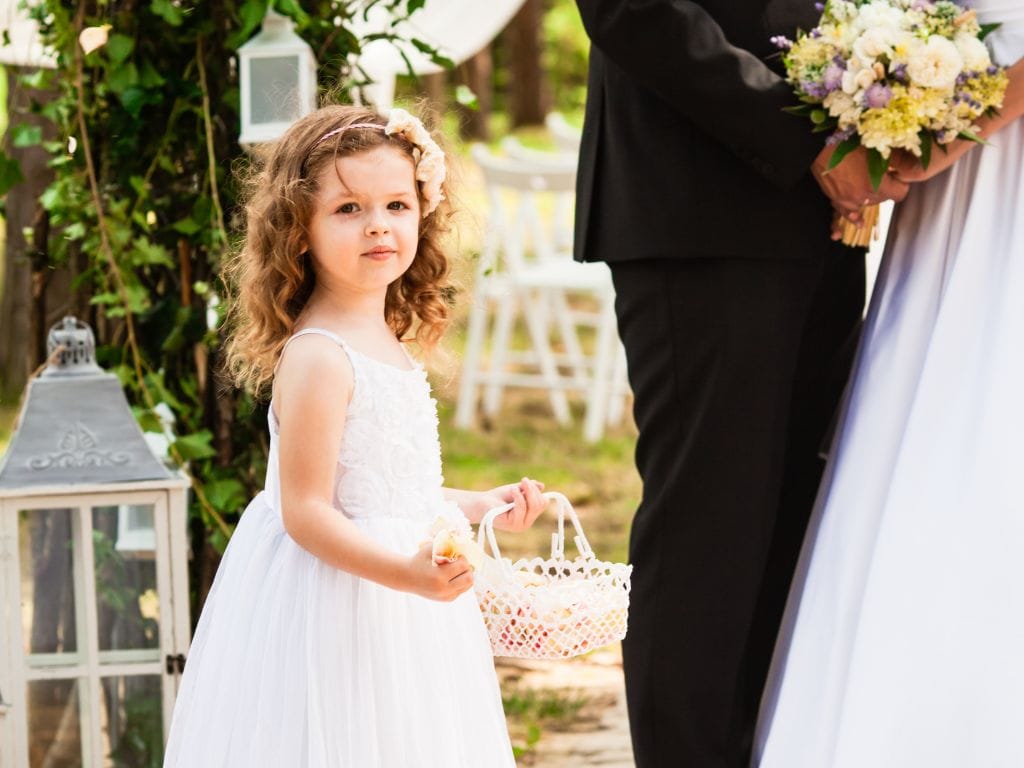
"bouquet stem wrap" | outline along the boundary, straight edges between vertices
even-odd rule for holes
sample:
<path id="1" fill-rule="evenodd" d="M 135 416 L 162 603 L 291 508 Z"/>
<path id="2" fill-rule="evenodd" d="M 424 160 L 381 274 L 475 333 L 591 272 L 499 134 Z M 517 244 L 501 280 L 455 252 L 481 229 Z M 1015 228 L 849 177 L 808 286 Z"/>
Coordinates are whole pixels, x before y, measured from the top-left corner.
<path id="1" fill-rule="evenodd" d="M 861 209 L 861 221 L 854 224 L 836 212 L 833 225 L 841 230 L 841 242 L 848 246 L 865 248 L 869 247 L 871 242 L 877 237 L 877 227 L 880 216 L 880 205 L 871 205 Z"/>

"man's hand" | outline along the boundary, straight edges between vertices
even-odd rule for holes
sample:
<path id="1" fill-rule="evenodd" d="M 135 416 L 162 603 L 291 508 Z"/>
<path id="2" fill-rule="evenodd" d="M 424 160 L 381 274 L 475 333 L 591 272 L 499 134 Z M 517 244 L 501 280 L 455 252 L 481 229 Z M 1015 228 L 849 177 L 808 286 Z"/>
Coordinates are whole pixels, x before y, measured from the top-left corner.
<path id="1" fill-rule="evenodd" d="M 836 210 L 853 223 L 859 223 L 861 208 L 888 200 L 900 201 L 906 196 L 909 186 L 906 182 L 896 178 L 890 174 L 886 174 L 878 190 L 873 190 L 868 171 L 866 150 L 861 146 L 851 152 L 832 170 L 828 170 L 828 163 L 836 147 L 826 146 L 818 156 L 812 166 L 812 173 L 825 194 L 831 199 Z"/>

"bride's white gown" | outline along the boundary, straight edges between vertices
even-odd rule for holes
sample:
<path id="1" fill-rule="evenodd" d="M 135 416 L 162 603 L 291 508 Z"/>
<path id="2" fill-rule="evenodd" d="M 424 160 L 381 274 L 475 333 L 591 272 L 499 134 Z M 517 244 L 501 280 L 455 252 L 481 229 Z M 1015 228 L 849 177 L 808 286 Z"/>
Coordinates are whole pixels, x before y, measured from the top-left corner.
<path id="1" fill-rule="evenodd" d="M 972 150 L 954 169 L 917 188 L 897 210 L 872 302 L 843 420 L 805 546 L 762 711 L 755 762 L 763 768 L 1019 768 L 1024 765 L 1024 119 L 991 138 L 991 145 Z M 984 20 L 1004 23 L 990 38 L 998 61 L 1007 65 L 1024 55 L 1024 0 L 978 0 L 974 5 Z"/>

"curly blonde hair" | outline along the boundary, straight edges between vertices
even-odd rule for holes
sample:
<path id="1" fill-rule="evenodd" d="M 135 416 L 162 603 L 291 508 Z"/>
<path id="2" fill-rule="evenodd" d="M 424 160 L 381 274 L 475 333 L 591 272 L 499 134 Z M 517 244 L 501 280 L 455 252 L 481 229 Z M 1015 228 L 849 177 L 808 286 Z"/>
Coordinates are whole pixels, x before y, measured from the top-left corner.
<path id="1" fill-rule="evenodd" d="M 324 107 L 298 120 L 273 147 L 264 163 L 249 174 L 245 208 L 246 230 L 243 246 L 228 260 L 222 273 L 229 298 L 225 367 L 233 382 L 263 396 L 266 392 L 280 355 L 314 289 L 315 276 L 309 254 L 304 249 L 317 191 L 317 180 L 324 167 L 344 157 L 386 145 L 401 149 L 416 161 L 415 148 L 405 137 L 370 128 L 344 130 L 322 142 L 326 133 L 351 125 L 370 123 L 384 127 L 388 120 L 373 110 L 355 106 L 333 105 Z M 386 289 L 385 319 L 401 342 L 415 325 L 413 339 L 427 352 L 436 346 L 448 323 L 451 289 L 448 279 L 449 265 L 441 242 L 450 225 L 451 206 L 444 201 L 421 221 L 416 255 L 409 269 Z"/>

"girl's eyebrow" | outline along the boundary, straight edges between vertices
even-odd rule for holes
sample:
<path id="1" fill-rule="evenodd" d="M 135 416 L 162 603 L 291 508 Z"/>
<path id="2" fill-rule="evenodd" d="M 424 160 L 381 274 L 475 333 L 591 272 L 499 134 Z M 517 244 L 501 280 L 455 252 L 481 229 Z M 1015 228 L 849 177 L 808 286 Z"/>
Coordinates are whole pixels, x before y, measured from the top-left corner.
<path id="1" fill-rule="evenodd" d="M 325 198 L 327 202 L 334 202 L 341 199 L 347 199 L 365 196 L 365 194 L 349 190 L 347 187 L 343 187 L 335 193 Z M 382 197 L 389 198 L 416 197 L 416 192 L 411 190 L 403 190 L 384 193 Z"/>

